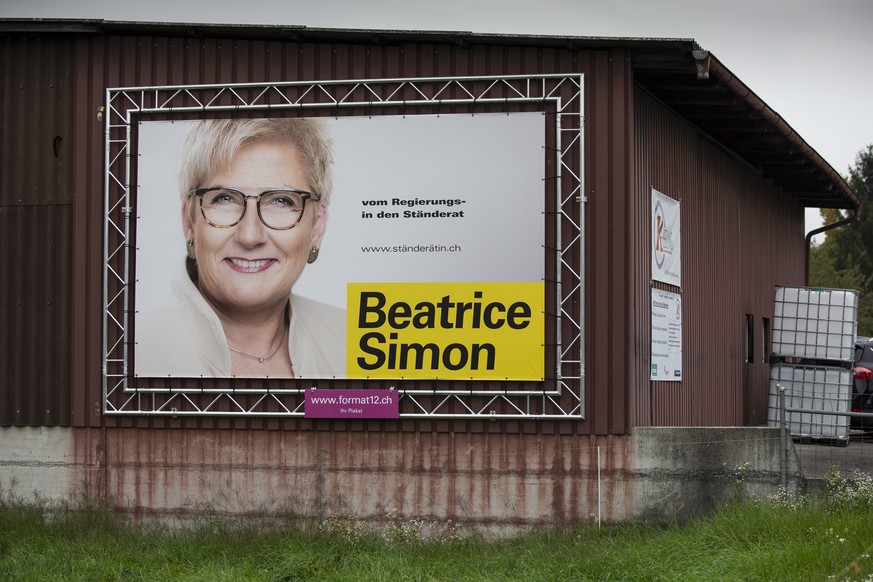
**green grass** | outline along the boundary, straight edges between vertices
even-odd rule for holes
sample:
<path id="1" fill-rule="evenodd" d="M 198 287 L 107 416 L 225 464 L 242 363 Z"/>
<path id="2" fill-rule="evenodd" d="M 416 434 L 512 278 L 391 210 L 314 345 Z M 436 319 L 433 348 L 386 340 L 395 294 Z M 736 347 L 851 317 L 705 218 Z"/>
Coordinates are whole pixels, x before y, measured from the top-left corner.
<path id="1" fill-rule="evenodd" d="M 541 530 L 508 539 L 489 541 L 442 523 L 435 536 L 425 540 L 419 535 L 427 524 L 390 515 L 378 528 L 354 520 L 333 519 L 303 533 L 298 522 L 276 522 L 266 525 L 227 518 L 205 519 L 186 529 L 136 525 L 104 508 L 21 499 L 9 494 L 0 494 L 0 580 L 104 580 L 108 581 L 161 580 L 197 581 L 412 580 L 625 580 L 666 581 L 759 580 L 764 581 L 873 580 L 873 494 L 863 490 L 865 481 L 837 478 L 825 496 L 814 499 L 788 496 L 779 500 L 739 500 L 710 516 L 682 524 L 637 524 L 579 528 L 571 531 Z"/>

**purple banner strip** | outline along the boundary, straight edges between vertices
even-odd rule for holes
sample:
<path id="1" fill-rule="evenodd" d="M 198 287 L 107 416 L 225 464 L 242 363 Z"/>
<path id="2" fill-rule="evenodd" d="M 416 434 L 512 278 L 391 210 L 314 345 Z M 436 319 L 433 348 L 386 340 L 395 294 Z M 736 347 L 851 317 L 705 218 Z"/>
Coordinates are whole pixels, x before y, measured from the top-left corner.
<path id="1" fill-rule="evenodd" d="M 308 418 L 341 418 L 374 419 L 399 418 L 399 394 L 394 390 L 366 390 L 358 389 L 338 390 L 324 389 L 320 390 L 312 389 L 306 391 L 305 401 L 304 416 Z"/>

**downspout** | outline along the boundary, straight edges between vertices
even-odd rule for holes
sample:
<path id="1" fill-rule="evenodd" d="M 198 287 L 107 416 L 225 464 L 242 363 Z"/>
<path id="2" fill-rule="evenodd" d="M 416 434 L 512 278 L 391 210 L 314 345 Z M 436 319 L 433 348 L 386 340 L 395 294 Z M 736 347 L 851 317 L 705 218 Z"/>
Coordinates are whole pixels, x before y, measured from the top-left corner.
<path id="1" fill-rule="evenodd" d="M 838 221 L 818 228 L 811 231 L 806 235 L 805 255 L 805 285 L 809 287 L 809 276 L 810 250 L 813 237 L 819 234 L 847 225 L 852 222 L 856 221 L 859 217 L 858 209 L 851 209 L 848 217 Z"/>

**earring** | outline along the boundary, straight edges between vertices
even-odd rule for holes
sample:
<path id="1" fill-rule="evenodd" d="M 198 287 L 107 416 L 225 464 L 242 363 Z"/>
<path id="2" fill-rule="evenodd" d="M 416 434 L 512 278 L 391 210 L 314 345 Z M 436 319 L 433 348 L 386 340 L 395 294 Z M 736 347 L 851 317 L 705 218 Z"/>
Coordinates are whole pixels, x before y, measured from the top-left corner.
<path id="1" fill-rule="evenodd" d="M 195 247 L 193 239 L 187 239 L 186 245 L 187 255 L 189 259 L 196 260 L 196 254 Z"/>
<path id="2" fill-rule="evenodd" d="M 317 246 L 313 245 L 310 249 L 307 261 L 309 264 L 313 263 L 317 260 L 319 253 L 319 249 Z"/>

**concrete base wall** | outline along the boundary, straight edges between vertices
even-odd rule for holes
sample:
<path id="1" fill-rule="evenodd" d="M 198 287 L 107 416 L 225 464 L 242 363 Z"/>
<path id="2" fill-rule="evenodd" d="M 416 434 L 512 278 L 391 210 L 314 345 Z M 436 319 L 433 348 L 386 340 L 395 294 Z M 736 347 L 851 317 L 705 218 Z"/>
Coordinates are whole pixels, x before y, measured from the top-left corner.
<path id="1" fill-rule="evenodd" d="M 102 499 L 138 515 L 175 519 L 193 513 L 218 511 L 223 513 L 290 512 L 310 519 L 341 515 L 372 521 L 384 521 L 389 514 L 474 525 L 485 531 L 516 531 L 532 525 L 566 525 L 595 522 L 682 519 L 714 509 L 741 491 L 752 494 L 773 494 L 780 485 L 780 450 L 778 430 L 767 428 L 643 428 L 628 436 L 588 437 L 557 435 L 341 432 L 284 432 L 280 431 L 27 428 L 0 428 L 0 487 L 25 497 L 33 492 L 52 499 L 80 495 Z M 792 487 L 802 480 L 792 444 L 789 468 Z"/>
<path id="2" fill-rule="evenodd" d="M 775 428 L 753 427 L 699 428 L 637 428 L 634 433 L 634 480 L 636 484 L 633 509 L 629 512 L 639 518 L 658 520 L 680 519 L 708 512 L 740 495 L 764 497 L 778 492 L 781 485 L 780 456 L 782 451 L 779 430 Z M 806 487 L 793 441 L 788 438 L 787 470 L 788 488 L 796 490 Z"/>

